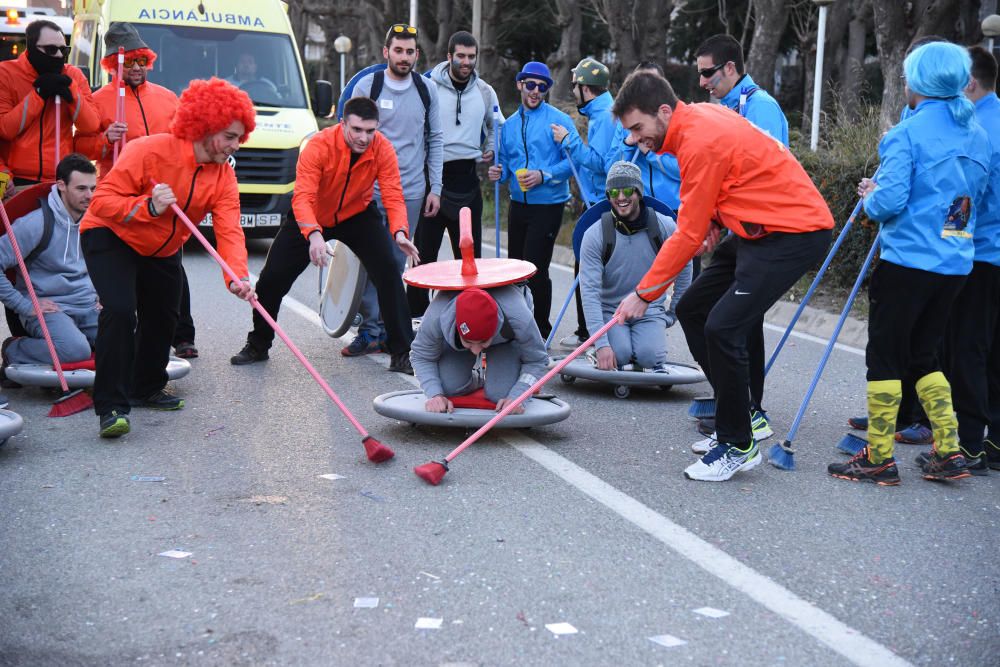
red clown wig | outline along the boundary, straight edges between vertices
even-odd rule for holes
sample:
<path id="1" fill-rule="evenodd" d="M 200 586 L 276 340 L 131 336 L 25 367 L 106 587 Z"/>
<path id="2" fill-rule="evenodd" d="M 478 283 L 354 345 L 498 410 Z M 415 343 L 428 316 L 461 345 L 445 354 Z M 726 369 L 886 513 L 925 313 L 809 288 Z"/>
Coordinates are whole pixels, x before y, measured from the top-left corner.
<path id="1" fill-rule="evenodd" d="M 125 58 L 147 57 L 147 61 L 146 70 L 151 69 L 157 57 L 156 53 L 150 49 L 146 48 L 141 48 L 130 50 L 125 52 Z M 113 52 L 103 58 L 100 62 L 102 69 L 113 76 L 117 75 L 117 52 Z"/>
<path id="2" fill-rule="evenodd" d="M 223 131 L 235 121 L 240 121 L 246 130 L 239 140 L 243 144 L 255 128 L 255 109 L 249 96 L 237 87 L 221 79 L 214 77 L 208 80 L 193 80 L 181 94 L 180 102 L 170 127 L 170 132 L 176 137 L 191 141 L 198 141 L 210 135 Z"/>

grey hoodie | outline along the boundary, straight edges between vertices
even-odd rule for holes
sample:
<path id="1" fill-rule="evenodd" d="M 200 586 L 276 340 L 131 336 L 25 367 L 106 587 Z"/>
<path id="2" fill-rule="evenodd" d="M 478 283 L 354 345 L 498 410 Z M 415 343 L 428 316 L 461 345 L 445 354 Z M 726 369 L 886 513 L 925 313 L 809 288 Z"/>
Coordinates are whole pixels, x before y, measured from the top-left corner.
<path id="1" fill-rule="evenodd" d="M 36 257 L 28 268 L 35 291 L 39 299 L 50 299 L 66 312 L 89 312 L 96 307 L 97 295 L 89 277 L 79 243 L 79 223 L 71 220 L 59 194 L 57 186 L 53 185 L 47 200 L 53 213 L 55 222 L 51 238 L 46 248 Z M 40 244 L 44 229 L 43 211 L 39 209 L 13 222 L 13 229 L 20 249 L 25 259 Z M 36 315 L 24 282 L 17 268 L 18 275 L 16 289 L 5 275 L 0 274 L 0 301 L 20 316 L 27 317 Z M 5 234 L 0 240 L 0 265 L 4 270 L 17 267 L 17 262 L 10 239 Z"/>
<path id="2" fill-rule="evenodd" d="M 494 89 L 473 72 L 465 89 L 461 92 L 456 89 L 448 71 L 450 63 L 446 60 L 434 67 L 429 77 L 437 86 L 439 112 L 444 141 L 444 163 L 455 160 L 474 159 L 480 162 L 482 153 L 493 149 L 494 124 L 494 109 L 496 109 L 496 124 L 502 125 L 504 118 L 499 109 L 499 103 Z"/>
<path id="3" fill-rule="evenodd" d="M 516 398 L 546 373 L 549 359 L 541 336 L 534 319 L 533 308 L 528 304 L 521 288 L 506 286 L 486 290 L 498 304 L 498 327 L 491 340 L 491 345 L 506 343 L 513 341 L 520 351 L 521 370 L 518 380 L 509 391 L 508 398 Z M 433 397 L 444 393 L 437 364 L 446 345 L 456 351 L 466 350 L 456 339 L 456 303 L 457 291 L 440 291 L 432 300 L 423 317 L 421 326 L 411 346 L 410 361 L 425 396 Z M 513 340 L 504 336 L 502 331 L 505 320 L 514 334 Z"/>

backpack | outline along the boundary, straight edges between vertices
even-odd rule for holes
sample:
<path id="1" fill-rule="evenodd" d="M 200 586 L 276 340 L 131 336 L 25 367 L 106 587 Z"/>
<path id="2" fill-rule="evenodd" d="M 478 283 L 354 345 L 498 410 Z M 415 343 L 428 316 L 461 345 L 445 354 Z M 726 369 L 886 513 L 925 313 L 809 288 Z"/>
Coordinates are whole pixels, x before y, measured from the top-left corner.
<path id="1" fill-rule="evenodd" d="M 39 201 L 43 216 L 43 232 L 38 244 L 24 259 L 26 267 L 30 267 L 31 263 L 46 249 L 52 237 L 55 223 L 54 215 L 47 201 L 47 198 L 40 198 Z"/>
<path id="2" fill-rule="evenodd" d="M 613 213 L 609 211 L 601 215 L 601 231 L 604 244 L 604 250 L 602 256 L 602 264 L 607 265 L 613 253 L 616 243 L 617 234 L 615 230 Z M 645 211 L 646 221 L 646 234 L 655 254 L 658 253 L 664 241 L 660 234 L 660 224 L 656 213 L 651 207 L 646 207 Z"/>
<path id="3" fill-rule="evenodd" d="M 429 110 L 430 104 L 430 94 L 423 76 L 419 75 L 414 71 L 411 71 L 411 78 L 417 91 L 423 105 L 425 113 L 424 122 L 424 127 L 425 149 L 427 146 L 427 139 L 429 138 L 430 130 Z M 380 70 L 373 73 L 372 83 L 369 95 L 370 99 L 377 102 L 384 86 L 385 74 L 385 70 Z"/>

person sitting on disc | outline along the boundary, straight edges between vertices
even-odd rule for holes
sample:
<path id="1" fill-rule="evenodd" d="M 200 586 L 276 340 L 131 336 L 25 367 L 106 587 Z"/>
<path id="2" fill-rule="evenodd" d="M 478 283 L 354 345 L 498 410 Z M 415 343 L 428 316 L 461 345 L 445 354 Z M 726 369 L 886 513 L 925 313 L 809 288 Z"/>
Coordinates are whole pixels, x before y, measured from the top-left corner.
<path id="1" fill-rule="evenodd" d="M 677 229 L 674 221 L 646 206 L 643 199 L 644 192 L 640 168 L 631 162 L 619 161 L 612 165 L 606 178 L 606 193 L 611 205 L 611 211 L 604 213 L 599 224 L 592 225 L 583 236 L 580 253 L 580 285 L 587 328 L 591 331 L 597 331 L 612 318 L 618 305 L 634 288 L 652 265 L 660 246 Z M 666 293 L 651 303 L 644 316 L 613 327 L 595 343 L 597 367 L 603 370 L 649 369 L 655 372 L 664 372 L 667 354 L 664 329 L 675 324 L 674 306 L 690 284 L 692 268 L 690 261 L 675 281 L 673 298 L 668 309 L 665 304 Z"/>
<path id="2" fill-rule="evenodd" d="M 521 287 L 510 285 L 485 290 L 476 288 L 459 291 L 440 291 L 430 303 L 411 347 L 410 361 L 427 400 L 425 407 L 428 412 L 451 412 L 455 409 L 448 397 L 466 395 L 482 388 L 486 399 L 496 404 L 496 411 L 500 411 L 534 384 L 547 370 L 548 358 L 542 337 L 535 321 L 529 292 Z M 485 352 L 486 361 L 479 370 L 475 364 Z M 513 410 L 513 414 L 523 413 L 523 405 Z"/>

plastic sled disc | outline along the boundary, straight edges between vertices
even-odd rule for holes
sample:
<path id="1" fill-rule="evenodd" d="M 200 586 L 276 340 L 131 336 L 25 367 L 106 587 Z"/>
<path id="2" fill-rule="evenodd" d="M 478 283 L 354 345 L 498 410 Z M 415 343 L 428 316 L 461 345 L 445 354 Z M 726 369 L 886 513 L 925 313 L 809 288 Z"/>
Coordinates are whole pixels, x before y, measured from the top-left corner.
<path id="1" fill-rule="evenodd" d="M 566 383 L 572 383 L 578 378 L 614 385 L 616 397 L 625 398 L 631 393 L 627 390 L 633 386 L 643 386 L 669 388 L 674 385 L 699 383 L 707 380 L 704 374 L 697 366 L 676 362 L 666 362 L 667 372 L 659 372 L 627 370 L 599 370 L 590 358 L 578 357 L 565 366 L 560 373 L 561 380 Z"/>
<path id="2" fill-rule="evenodd" d="M 460 209 L 460 236 L 459 245 L 463 259 L 433 262 L 412 267 L 403 274 L 403 279 L 407 284 L 422 288 L 439 290 L 452 291 L 474 288 L 486 289 L 523 282 L 536 273 L 537 269 L 532 263 L 522 260 L 506 258 L 475 258 L 471 225 L 471 210 L 467 207 Z"/>
<path id="3" fill-rule="evenodd" d="M 12 411 L 4 409 L 0 409 L 0 446 L 6 443 L 9 438 L 20 433 L 23 428 L 23 420 L 20 415 Z"/>
<path id="4" fill-rule="evenodd" d="M 367 280 L 367 274 L 360 260 L 346 244 L 330 240 L 327 244 L 331 257 L 327 269 L 327 276 L 321 299 L 319 312 L 322 328 L 329 336 L 337 338 L 347 333 L 358 311 Z"/>
<path id="5" fill-rule="evenodd" d="M 425 410 L 426 397 L 421 390 L 405 390 L 383 394 L 374 399 L 373 406 L 376 412 L 382 416 L 417 425 L 471 428 L 479 428 L 497 415 L 493 409 L 483 408 L 457 408 L 451 413 L 432 413 Z M 524 402 L 525 411 L 521 414 L 510 414 L 498 423 L 497 427 L 512 428 L 522 428 L 552 424 L 565 420 L 570 415 L 570 407 L 565 401 L 554 398 L 531 398 Z"/>
<path id="6" fill-rule="evenodd" d="M 583 236 L 586 231 L 594 224 L 598 222 L 603 214 L 611 210 L 610 201 L 604 199 L 586 210 L 579 218 L 574 228 L 572 240 L 575 257 L 579 260 Z M 676 219 L 676 212 L 667 205 L 659 200 L 649 196 L 644 196 L 643 200 L 646 206 L 661 214 Z"/>
<path id="7" fill-rule="evenodd" d="M 58 376 L 50 364 L 11 364 L 5 370 L 7 378 L 25 386 L 52 387 L 60 387 Z M 93 386 L 95 373 L 92 359 L 85 362 L 64 365 L 63 370 L 67 384 L 71 389 L 88 388 Z M 187 376 L 191 370 L 191 366 L 188 361 L 171 355 L 166 369 L 169 380 L 176 380 Z"/>

